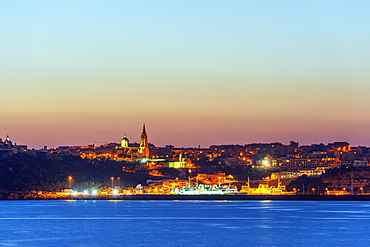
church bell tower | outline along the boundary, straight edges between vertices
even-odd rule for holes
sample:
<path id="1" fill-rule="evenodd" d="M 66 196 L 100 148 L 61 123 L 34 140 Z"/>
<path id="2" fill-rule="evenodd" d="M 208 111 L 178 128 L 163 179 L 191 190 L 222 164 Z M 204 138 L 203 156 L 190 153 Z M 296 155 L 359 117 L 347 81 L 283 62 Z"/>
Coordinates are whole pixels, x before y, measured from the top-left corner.
<path id="1" fill-rule="evenodd" d="M 140 140 L 140 153 L 145 157 L 149 157 L 149 152 L 148 139 L 147 134 L 145 128 L 145 122 L 143 125 L 143 129 Z"/>

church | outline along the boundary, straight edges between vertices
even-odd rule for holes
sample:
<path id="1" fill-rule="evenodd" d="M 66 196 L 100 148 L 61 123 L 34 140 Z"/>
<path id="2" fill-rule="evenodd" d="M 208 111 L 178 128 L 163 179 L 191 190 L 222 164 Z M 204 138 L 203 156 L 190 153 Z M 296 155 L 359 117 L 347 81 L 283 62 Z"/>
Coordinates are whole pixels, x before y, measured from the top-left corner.
<path id="1" fill-rule="evenodd" d="M 12 140 L 11 142 L 9 135 L 8 137 L 7 135 L 4 141 L 0 138 L 0 151 L 9 151 L 13 153 L 16 153 L 20 151 L 27 151 L 27 145 L 21 145 L 13 144 Z"/>
<path id="2" fill-rule="evenodd" d="M 143 127 L 143 128 L 140 139 L 140 143 L 139 146 L 135 145 L 130 147 L 130 143 L 125 133 L 121 141 L 121 144 L 119 149 L 119 153 L 123 156 L 134 158 L 149 158 L 150 154 L 150 152 L 148 142 L 148 138 L 145 127 L 145 123 L 144 122 Z"/>
<path id="3" fill-rule="evenodd" d="M 12 147 L 13 145 L 12 141 L 10 139 L 8 135 L 5 140 L 6 141 L 2 141 L 1 137 L 0 140 L 0 146 L 5 146 Z"/>

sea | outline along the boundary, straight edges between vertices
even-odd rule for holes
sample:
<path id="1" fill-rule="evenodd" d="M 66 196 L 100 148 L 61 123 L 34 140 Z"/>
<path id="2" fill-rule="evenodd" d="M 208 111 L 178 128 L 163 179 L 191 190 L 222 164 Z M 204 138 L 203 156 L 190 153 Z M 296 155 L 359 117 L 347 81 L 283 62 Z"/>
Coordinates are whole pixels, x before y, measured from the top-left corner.
<path id="1" fill-rule="evenodd" d="M 215 246 L 355 246 L 370 246 L 370 202 L 366 201 L 186 201 L 139 201 L 79 200 L 75 201 L 51 200 L 9 200 L 0 202 L 0 246 L 79 246 L 83 247 L 104 246 L 143 246 L 147 247 L 202 246 L 206 247 Z"/>

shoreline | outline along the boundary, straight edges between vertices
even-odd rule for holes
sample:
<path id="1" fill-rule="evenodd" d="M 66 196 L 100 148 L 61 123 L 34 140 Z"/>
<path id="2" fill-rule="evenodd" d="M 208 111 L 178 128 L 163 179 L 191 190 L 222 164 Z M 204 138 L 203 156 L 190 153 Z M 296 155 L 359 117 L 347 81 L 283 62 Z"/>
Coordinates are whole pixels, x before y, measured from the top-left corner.
<path id="1" fill-rule="evenodd" d="M 312 200 L 319 201 L 317 200 L 334 201 L 370 201 L 370 195 L 338 195 L 340 196 L 332 195 L 128 195 L 124 196 L 119 196 L 109 197 L 109 200 L 206 200 L 204 201 L 210 200 L 212 201 L 217 200 L 223 201 L 221 200 Z M 78 200 L 84 200 L 81 198 L 72 198 Z"/>
<path id="2" fill-rule="evenodd" d="M 167 195 L 145 194 L 124 195 L 96 196 L 87 195 L 85 196 L 70 196 L 48 197 L 44 197 L 37 195 L 30 196 L 30 194 L 15 193 L 1 194 L 0 200 L 196 200 L 213 201 L 234 200 L 238 201 L 243 200 L 247 201 L 250 200 L 285 200 L 316 201 L 370 201 L 370 195 L 241 195 L 237 194 L 219 195 Z"/>

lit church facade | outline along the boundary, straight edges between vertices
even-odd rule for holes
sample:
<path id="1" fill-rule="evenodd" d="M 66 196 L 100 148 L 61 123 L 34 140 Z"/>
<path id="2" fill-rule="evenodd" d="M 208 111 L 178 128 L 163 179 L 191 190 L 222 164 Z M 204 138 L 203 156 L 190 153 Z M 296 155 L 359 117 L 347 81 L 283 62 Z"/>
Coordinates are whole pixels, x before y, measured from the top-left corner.
<path id="1" fill-rule="evenodd" d="M 145 124 L 143 124 L 143 129 L 141 135 L 140 142 L 139 146 L 130 146 L 129 140 L 125 134 L 121 141 L 121 144 L 119 150 L 117 150 L 120 155 L 121 156 L 133 158 L 140 158 L 138 157 L 144 158 L 148 158 L 150 155 L 149 145 L 148 142 L 148 138 L 145 127 Z"/>

